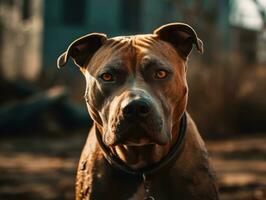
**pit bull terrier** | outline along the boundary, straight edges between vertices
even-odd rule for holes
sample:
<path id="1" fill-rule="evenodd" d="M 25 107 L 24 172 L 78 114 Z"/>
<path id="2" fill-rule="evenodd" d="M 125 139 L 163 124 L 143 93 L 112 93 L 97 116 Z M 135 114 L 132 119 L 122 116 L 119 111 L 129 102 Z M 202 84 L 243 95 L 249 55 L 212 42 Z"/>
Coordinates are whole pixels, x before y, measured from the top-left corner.
<path id="1" fill-rule="evenodd" d="M 203 53 L 203 44 L 192 27 L 183 23 L 171 23 L 160 27 L 151 34 L 124 36 L 109 38 L 104 34 L 100 33 L 89 34 L 75 40 L 58 59 L 58 68 L 63 67 L 71 57 L 86 78 L 86 86 L 85 97 L 89 113 L 94 122 L 81 156 L 77 172 L 76 187 L 76 200 L 101 200 L 105 199 L 122 200 L 141 200 L 145 199 L 168 200 L 218 200 L 218 191 L 213 172 L 208 160 L 208 155 L 203 141 L 192 119 L 186 110 L 188 95 L 188 89 L 186 77 L 188 57 L 194 44 L 199 52 Z"/>

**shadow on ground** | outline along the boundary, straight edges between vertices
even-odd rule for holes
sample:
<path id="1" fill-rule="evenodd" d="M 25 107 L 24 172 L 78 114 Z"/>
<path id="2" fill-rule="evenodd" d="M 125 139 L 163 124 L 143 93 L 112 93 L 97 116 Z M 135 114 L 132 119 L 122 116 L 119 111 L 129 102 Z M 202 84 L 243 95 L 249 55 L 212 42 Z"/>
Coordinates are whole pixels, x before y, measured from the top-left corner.
<path id="1" fill-rule="evenodd" d="M 58 136 L 54 138 L 42 137 L 25 136 L 25 138 L 1 138 L 0 145 L 0 199 L 11 200 L 23 199 L 32 200 L 74 200 L 74 194 L 75 171 L 81 150 L 85 141 L 86 135 L 77 134 L 72 136 Z M 208 141 L 207 145 L 212 157 L 213 164 L 216 170 L 220 188 L 222 200 L 261 200 L 266 199 L 266 137 L 258 136 L 244 137 L 239 138 L 215 141 Z"/>

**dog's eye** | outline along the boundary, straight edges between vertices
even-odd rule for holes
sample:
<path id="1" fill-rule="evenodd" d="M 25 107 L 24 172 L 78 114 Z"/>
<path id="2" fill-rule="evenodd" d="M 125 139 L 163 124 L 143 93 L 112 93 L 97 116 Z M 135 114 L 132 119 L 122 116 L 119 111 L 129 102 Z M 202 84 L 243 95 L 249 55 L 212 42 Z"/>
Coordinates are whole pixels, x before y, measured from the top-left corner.
<path id="1" fill-rule="evenodd" d="M 156 73 L 154 74 L 154 78 L 157 79 L 163 79 L 167 77 L 168 76 L 168 72 L 165 70 L 160 70 L 156 71 Z"/>
<path id="2" fill-rule="evenodd" d="M 104 73 L 101 75 L 101 79 L 107 82 L 113 81 L 113 77 L 112 74 L 108 73 Z"/>

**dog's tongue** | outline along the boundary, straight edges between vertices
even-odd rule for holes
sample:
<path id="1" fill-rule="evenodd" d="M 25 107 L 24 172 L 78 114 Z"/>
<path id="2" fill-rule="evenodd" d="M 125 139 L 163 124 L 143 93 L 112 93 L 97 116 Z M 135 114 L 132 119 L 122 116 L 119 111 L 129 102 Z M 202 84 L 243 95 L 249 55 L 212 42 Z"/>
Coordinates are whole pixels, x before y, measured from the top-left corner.
<path id="1" fill-rule="evenodd" d="M 122 130 L 123 131 L 116 130 L 116 132 L 110 132 L 110 130 L 105 130 L 107 131 L 103 133 L 103 142 L 108 146 L 115 146 L 121 144 L 131 146 L 138 146 L 136 147 L 145 146 L 151 144 L 165 145 L 171 141 L 171 133 L 168 133 L 164 131 L 156 132 L 153 129 L 152 131 L 137 125 L 135 126 L 128 127 L 120 130 Z"/>

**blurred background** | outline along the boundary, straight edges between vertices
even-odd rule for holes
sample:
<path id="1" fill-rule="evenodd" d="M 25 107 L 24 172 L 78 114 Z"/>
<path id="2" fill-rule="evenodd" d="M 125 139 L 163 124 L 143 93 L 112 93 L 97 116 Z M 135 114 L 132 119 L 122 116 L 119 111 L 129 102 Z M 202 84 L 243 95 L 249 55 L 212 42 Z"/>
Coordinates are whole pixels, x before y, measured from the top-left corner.
<path id="1" fill-rule="evenodd" d="M 84 144 L 91 121 L 87 113 L 83 96 L 85 88 L 85 81 L 78 68 L 71 64 L 59 71 L 56 67 L 56 59 L 74 39 L 91 32 L 102 32 L 110 36 L 144 33 L 150 33 L 156 28 L 166 23 L 179 21 L 190 24 L 196 31 L 204 43 L 205 51 L 203 56 L 194 51 L 189 58 L 188 81 L 190 90 L 188 109 L 198 126 L 207 144 L 218 178 L 222 200 L 266 200 L 266 55 L 266 0 L 107 0 L 0 0 L 0 135 L 0 199 L 10 200 L 21 199 L 58 200 L 74 198 L 75 171 L 81 150 Z"/>

